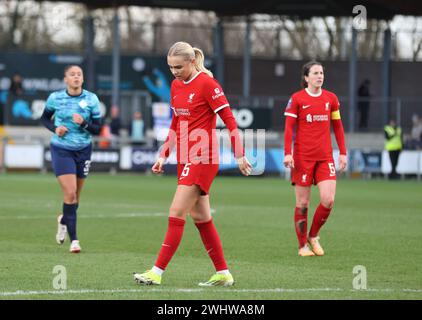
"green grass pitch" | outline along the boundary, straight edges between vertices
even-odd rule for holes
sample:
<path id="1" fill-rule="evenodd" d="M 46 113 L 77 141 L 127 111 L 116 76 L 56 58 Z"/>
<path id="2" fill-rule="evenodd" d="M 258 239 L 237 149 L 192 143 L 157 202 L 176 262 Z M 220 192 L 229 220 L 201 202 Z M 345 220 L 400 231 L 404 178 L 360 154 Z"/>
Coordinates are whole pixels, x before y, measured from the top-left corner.
<path id="1" fill-rule="evenodd" d="M 69 241 L 62 246 L 55 244 L 56 216 L 61 210 L 61 193 L 55 177 L 50 174 L 0 174 L 0 299 L 220 299 L 422 299 L 422 183 L 415 181 L 390 182 L 382 180 L 339 180 L 335 206 L 330 218 L 320 233 L 322 244 L 327 254 L 323 257 L 298 257 L 296 236 L 293 227 L 294 192 L 288 181 L 279 178 L 245 177 L 217 177 L 210 191 L 214 220 L 222 240 L 226 258 L 236 282 L 233 288 L 198 288 L 197 283 L 208 279 L 215 271 L 206 253 L 194 224 L 189 220 L 180 246 L 163 277 L 162 286 L 147 287 L 136 285 L 132 277 L 132 272 L 143 272 L 152 266 L 164 237 L 167 225 L 167 212 L 176 187 L 176 178 L 138 175 L 114 175 L 91 173 L 85 186 L 78 214 L 78 233 L 83 252 L 77 255 L 69 253 Z M 54 266 L 64 266 L 66 273 L 66 290 L 55 290 L 54 282 L 65 273 L 53 273 Z M 308 226 L 318 203 L 318 191 L 313 187 Z M 353 283 L 364 284 L 364 273 L 353 273 L 355 266 L 363 266 L 366 273 L 366 289 L 353 288 Z"/>

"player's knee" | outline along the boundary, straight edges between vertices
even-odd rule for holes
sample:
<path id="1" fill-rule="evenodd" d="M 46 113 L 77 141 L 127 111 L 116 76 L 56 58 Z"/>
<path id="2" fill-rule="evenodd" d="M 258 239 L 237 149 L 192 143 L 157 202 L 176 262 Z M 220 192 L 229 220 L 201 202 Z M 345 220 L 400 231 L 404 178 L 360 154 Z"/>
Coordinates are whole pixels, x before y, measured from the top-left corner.
<path id="1" fill-rule="evenodd" d="M 299 208 L 303 210 L 306 210 L 309 206 L 309 200 L 307 199 L 298 199 L 297 203 L 296 201 L 296 206 Z"/>
<path id="2" fill-rule="evenodd" d="M 211 220 L 212 219 L 211 215 L 204 212 L 205 213 L 197 212 L 191 212 L 190 215 L 194 223 L 203 223 Z"/>
<path id="3" fill-rule="evenodd" d="M 334 196 L 325 196 L 321 198 L 321 204 L 326 208 L 332 208 L 334 204 Z"/>
<path id="4" fill-rule="evenodd" d="M 64 192 L 64 196 L 66 204 L 67 203 L 76 203 L 77 201 L 77 194 L 76 190 L 70 189 L 66 189 Z"/>
<path id="5" fill-rule="evenodd" d="M 193 211 L 191 211 L 189 215 L 190 215 L 190 216 L 194 222 L 197 222 L 197 220 L 200 220 L 200 217 L 198 213 Z"/>
<path id="6" fill-rule="evenodd" d="M 180 217 L 184 216 L 185 212 L 184 214 L 183 208 L 182 208 L 178 206 L 171 206 L 169 210 L 169 215 L 171 216 Z"/>

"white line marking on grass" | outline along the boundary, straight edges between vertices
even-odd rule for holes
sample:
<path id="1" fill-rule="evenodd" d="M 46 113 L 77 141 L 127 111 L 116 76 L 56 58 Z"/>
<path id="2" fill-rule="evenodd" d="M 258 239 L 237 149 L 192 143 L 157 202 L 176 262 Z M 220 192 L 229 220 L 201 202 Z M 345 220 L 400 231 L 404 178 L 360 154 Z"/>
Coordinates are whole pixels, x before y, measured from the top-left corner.
<path id="1" fill-rule="evenodd" d="M 168 215 L 167 213 L 159 212 L 144 212 L 146 213 L 138 212 L 133 212 L 131 213 L 120 213 L 111 215 L 103 214 L 91 215 L 85 216 L 81 216 L 81 218 L 130 218 L 147 217 L 164 216 Z"/>
<path id="2" fill-rule="evenodd" d="M 77 294 L 84 294 L 97 293 L 101 294 L 112 293 L 145 293 L 149 292 L 166 293 L 199 293 L 209 291 L 209 292 L 240 293 L 271 293 L 275 292 L 282 293 L 319 292 L 343 292 L 347 291 L 356 292 L 415 292 L 422 293 L 422 289 L 377 289 L 355 290 L 348 290 L 340 288 L 299 288 L 293 289 L 284 288 L 262 289 L 234 289 L 230 288 L 220 289 L 204 289 L 200 288 L 196 289 L 184 288 L 176 289 L 154 288 L 146 287 L 143 289 L 91 289 L 69 290 L 62 290 L 34 291 L 36 290 L 26 291 L 20 290 L 12 292 L 0 292 L 0 296 L 19 296 L 42 295 L 54 295 Z"/>
<path id="3" fill-rule="evenodd" d="M 152 217 L 156 217 L 167 216 L 169 213 L 159 212 L 130 212 L 132 213 L 127 213 L 109 214 L 111 215 L 104 214 L 82 215 L 78 215 L 78 219 L 82 218 L 83 219 L 104 219 L 127 218 L 133 218 Z M 37 216 L 25 215 L 19 216 L 0 216 L 0 220 L 24 220 L 45 219 L 55 219 L 54 215 Z"/>
<path id="4" fill-rule="evenodd" d="M 34 295 L 54 295 L 73 294 L 96 293 L 143 293 L 147 292 L 170 293 L 197 293 L 207 291 L 207 289 L 200 289 L 202 288 L 194 289 L 185 288 L 175 289 L 153 288 L 147 288 L 143 289 L 107 289 L 103 290 L 89 289 L 74 290 L 40 291 L 23 291 L 21 290 L 13 292 L 0 292 L 0 296 L 11 296 Z M 343 291 L 343 289 L 336 288 L 332 289 L 328 288 L 316 289 L 317 288 L 303 289 L 285 289 L 281 288 L 269 289 L 231 289 L 227 288 L 226 290 L 216 289 L 212 290 L 212 292 L 218 291 L 219 292 L 235 292 L 240 293 L 259 292 L 263 293 L 268 292 L 292 292 L 315 291 Z"/>

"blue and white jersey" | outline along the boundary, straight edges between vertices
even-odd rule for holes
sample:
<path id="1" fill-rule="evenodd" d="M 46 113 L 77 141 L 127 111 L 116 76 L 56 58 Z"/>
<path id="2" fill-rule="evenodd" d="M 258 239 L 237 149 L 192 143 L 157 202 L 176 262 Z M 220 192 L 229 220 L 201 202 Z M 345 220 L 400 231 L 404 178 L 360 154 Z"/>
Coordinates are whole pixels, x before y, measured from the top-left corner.
<path id="1" fill-rule="evenodd" d="M 85 121 L 90 122 L 94 119 L 100 119 L 100 114 L 99 99 L 95 94 L 83 89 L 81 95 L 77 96 L 70 96 L 65 89 L 62 90 L 51 93 L 46 102 L 46 109 L 49 111 L 54 112 L 54 124 L 56 127 L 63 126 L 67 128 L 68 132 L 60 138 L 57 134 L 54 134 L 51 140 L 51 143 L 56 146 L 71 150 L 79 150 L 91 144 L 91 133 L 84 129 L 79 125 L 73 122 L 73 114 L 77 113 L 83 117 Z"/>

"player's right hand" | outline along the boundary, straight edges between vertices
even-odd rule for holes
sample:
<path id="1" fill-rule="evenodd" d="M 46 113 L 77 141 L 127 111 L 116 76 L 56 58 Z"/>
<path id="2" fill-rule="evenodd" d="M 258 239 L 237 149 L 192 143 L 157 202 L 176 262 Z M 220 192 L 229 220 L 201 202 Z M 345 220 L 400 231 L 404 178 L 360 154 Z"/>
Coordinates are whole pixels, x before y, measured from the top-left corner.
<path id="1" fill-rule="evenodd" d="M 67 133 L 68 129 L 64 126 L 59 126 L 55 129 L 55 133 L 60 137 L 64 136 Z"/>
<path id="2" fill-rule="evenodd" d="M 152 167 L 152 172 L 158 174 L 158 173 L 162 173 L 164 172 L 163 167 L 165 160 L 166 159 L 159 157 Z"/>
<path id="3" fill-rule="evenodd" d="M 285 167 L 288 168 L 293 169 L 294 167 L 294 160 L 292 155 L 285 155 L 283 162 Z"/>

